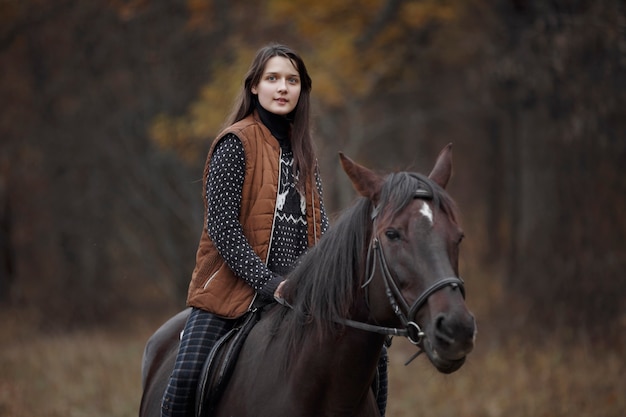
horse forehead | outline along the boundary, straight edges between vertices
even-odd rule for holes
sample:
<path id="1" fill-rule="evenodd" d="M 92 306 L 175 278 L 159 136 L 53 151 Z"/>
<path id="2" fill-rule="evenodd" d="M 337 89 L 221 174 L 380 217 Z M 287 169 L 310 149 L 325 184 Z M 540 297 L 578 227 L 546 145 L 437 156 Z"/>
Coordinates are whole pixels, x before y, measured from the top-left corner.
<path id="1" fill-rule="evenodd" d="M 421 207 L 419 211 L 420 214 L 427 219 L 431 226 L 432 224 L 433 226 L 433 212 L 431 208 L 429 203 L 425 200 L 419 200 L 420 204 L 421 202 Z"/>
<path id="2" fill-rule="evenodd" d="M 407 211 L 413 219 L 421 223 L 424 223 L 431 227 L 434 226 L 434 214 L 432 206 L 432 201 L 428 199 L 415 198 L 413 202 L 410 205 L 411 209 Z"/>
<path id="3" fill-rule="evenodd" d="M 416 198 L 396 217 L 395 221 L 406 222 L 410 222 L 412 223 L 416 221 L 421 224 L 426 225 L 433 228 L 435 219 L 431 200 Z"/>

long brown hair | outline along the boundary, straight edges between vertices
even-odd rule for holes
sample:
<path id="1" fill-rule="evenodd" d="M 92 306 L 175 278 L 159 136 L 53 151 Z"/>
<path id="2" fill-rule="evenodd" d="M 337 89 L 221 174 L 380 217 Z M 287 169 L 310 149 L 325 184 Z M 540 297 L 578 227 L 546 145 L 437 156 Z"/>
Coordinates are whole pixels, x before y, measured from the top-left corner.
<path id="1" fill-rule="evenodd" d="M 312 82 L 302 58 L 292 49 L 284 45 L 272 43 L 260 49 L 257 53 L 245 77 L 244 83 L 231 114 L 227 119 L 227 125 L 231 125 L 245 118 L 255 110 L 255 97 L 251 90 L 259 83 L 264 72 L 267 62 L 272 58 L 277 56 L 284 57 L 290 60 L 298 71 L 301 82 L 301 89 L 298 103 L 290 115 L 292 120 L 291 133 L 291 144 L 294 157 L 294 173 L 298 172 L 298 179 L 297 188 L 304 193 L 305 185 L 313 176 L 316 163 L 315 151 L 310 130 L 310 94 L 312 86 Z"/>

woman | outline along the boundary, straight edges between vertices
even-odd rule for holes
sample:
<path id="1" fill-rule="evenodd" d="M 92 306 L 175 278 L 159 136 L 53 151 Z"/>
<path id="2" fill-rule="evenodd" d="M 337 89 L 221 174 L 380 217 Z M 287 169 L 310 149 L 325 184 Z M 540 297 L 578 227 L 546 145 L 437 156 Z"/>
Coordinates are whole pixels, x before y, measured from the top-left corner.
<path id="1" fill-rule="evenodd" d="M 192 309 L 183 333 L 175 366 L 163 398 L 162 416 L 193 416 L 196 388 L 203 364 L 215 342 L 232 327 L 236 319 L 247 311 L 255 299 L 270 301 L 280 295 L 280 286 L 300 255 L 317 242 L 329 226 L 322 199 L 322 190 L 310 130 L 310 93 L 312 84 L 302 58 L 285 45 L 271 44 L 259 50 L 246 76 L 241 94 L 225 129 L 216 138 L 209 150 L 204 172 L 205 222 L 196 257 L 196 264 L 189 287 L 187 303 Z"/>

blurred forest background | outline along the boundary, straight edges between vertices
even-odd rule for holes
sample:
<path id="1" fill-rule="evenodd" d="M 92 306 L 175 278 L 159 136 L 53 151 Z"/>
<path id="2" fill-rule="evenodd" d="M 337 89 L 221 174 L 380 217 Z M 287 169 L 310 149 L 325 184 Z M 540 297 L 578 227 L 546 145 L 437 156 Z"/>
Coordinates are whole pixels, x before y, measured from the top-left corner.
<path id="1" fill-rule="evenodd" d="M 467 283 L 468 302 L 477 315 L 480 330 L 475 357 L 458 374 L 443 378 L 423 363 L 406 368 L 394 366 L 409 349 L 399 342 L 392 350 L 390 416 L 436 415 L 499 416 L 621 416 L 626 407 L 623 356 L 626 313 L 626 4 L 620 0 L 270 0 L 261 2 L 237 0 L 0 0 L 0 334 L 0 415 L 94 416 L 135 415 L 140 395 L 139 369 L 144 341 L 160 322 L 183 307 L 202 223 L 201 176 L 206 150 L 230 109 L 255 50 L 271 40 L 286 43 L 301 52 L 313 79 L 315 131 L 328 211 L 334 216 L 355 197 L 338 164 L 338 150 L 381 172 L 408 168 L 427 173 L 441 147 L 452 141 L 456 172 L 449 190 L 459 204 L 466 233 L 461 268 Z"/>

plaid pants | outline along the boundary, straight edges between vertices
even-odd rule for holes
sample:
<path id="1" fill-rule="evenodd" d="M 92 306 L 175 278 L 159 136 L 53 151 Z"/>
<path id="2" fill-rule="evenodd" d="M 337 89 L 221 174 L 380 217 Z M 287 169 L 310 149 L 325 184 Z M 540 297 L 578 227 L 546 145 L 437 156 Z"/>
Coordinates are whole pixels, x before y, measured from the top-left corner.
<path id="1" fill-rule="evenodd" d="M 387 347 L 383 346 L 379 360 L 378 367 L 378 391 L 374 392 L 381 417 L 385 417 L 387 401 L 388 389 L 388 356 Z"/>
<path id="2" fill-rule="evenodd" d="M 174 368 L 162 401 L 162 417 L 193 417 L 195 413 L 196 390 L 203 365 L 213 346 L 219 339 L 231 329 L 235 321 L 221 318 L 203 310 L 193 308 L 185 326 Z"/>

